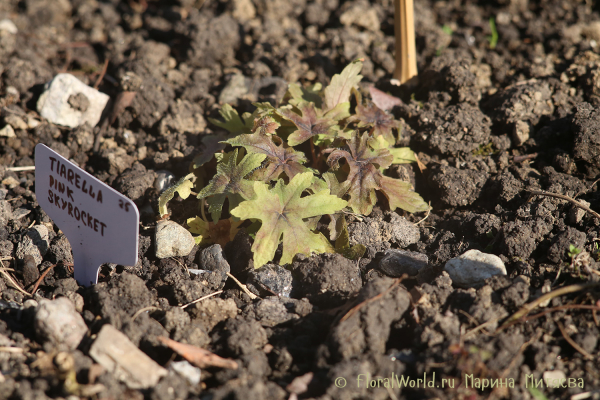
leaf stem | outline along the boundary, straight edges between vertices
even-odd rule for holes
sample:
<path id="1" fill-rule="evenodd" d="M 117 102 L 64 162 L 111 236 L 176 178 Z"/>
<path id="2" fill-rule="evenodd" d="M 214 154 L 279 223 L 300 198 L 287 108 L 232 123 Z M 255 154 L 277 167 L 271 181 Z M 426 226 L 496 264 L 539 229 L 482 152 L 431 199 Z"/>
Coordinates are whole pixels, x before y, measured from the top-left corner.
<path id="1" fill-rule="evenodd" d="M 310 143 L 311 151 L 313 159 L 313 168 L 317 169 L 318 167 L 318 161 L 319 161 L 316 154 L 316 151 L 314 143 L 314 136 L 310 138 Z"/>
<path id="2" fill-rule="evenodd" d="M 208 221 L 205 214 L 205 198 L 202 198 L 201 203 L 201 216 L 204 221 L 204 222 L 208 223 Z"/>

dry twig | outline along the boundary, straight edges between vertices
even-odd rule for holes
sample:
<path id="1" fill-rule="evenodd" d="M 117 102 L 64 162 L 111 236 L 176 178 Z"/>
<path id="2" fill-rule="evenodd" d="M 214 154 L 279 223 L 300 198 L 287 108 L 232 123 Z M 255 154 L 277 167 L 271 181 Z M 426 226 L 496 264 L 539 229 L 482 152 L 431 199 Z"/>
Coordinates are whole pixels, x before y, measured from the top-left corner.
<path id="1" fill-rule="evenodd" d="M 221 289 L 220 291 L 218 291 L 202 297 L 189 303 L 182 306 L 180 307 L 183 309 L 187 308 L 189 306 L 197 303 L 206 299 L 214 296 L 219 294 L 223 292 Z"/>
<path id="2" fill-rule="evenodd" d="M 497 329 L 497 332 L 513 324 L 518 320 L 526 316 L 530 312 L 536 308 L 541 304 L 556 297 L 596 287 L 600 285 L 599 283 L 593 283 L 591 284 L 576 284 L 563 287 L 552 291 L 541 296 L 535 300 L 525 305 L 510 317 L 502 326 Z"/>
<path id="3" fill-rule="evenodd" d="M 600 214 L 590 209 L 590 208 L 576 200 L 568 196 L 560 194 L 547 192 L 543 191 L 527 190 L 529 192 L 533 195 L 536 195 L 552 197 L 568 201 L 592 215 L 600 220 Z"/>
<path id="4" fill-rule="evenodd" d="M 11 285 L 16 289 L 22 293 L 28 296 L 30 295 L 30 294 L 20 287 L 16 281 L 6 270 L 2 261 L 0 261 L 2 268 L 0 268 L 0 273 L 2 273 Z"/>
<path id="5" fill-rule="evenodd" d="M 233 279 L 240 288 L 253 300 L 257 298 L 259 297 L 257 296 L 248 290 L 246 285 L 243 284 L 236 278 L 231 274 L 227 272 L 227 276 Z"/>
<path id="6" fill-rule="evenodd" d="M 564 328 L 564 327 L 560 321 L 556 321 L 556 323 L 560 330 L 562 335 L 567 342 L 576 350 L 580 353 L 587 359 L 593 359 L 595 358 L 584 349 L 575 342 L 566 332 Z"/>
<path id="7" fill-rule="evenodd" d="M 162 344 L 168 347 L 184 358 L 189 362 L 200 368 L 215 367 L 234 369 L 238 369 L 238 363 L 230 359 L 225 359 L 209 351 L 192 345 L 180 343 L 162 336 L 157 338 Z"/>

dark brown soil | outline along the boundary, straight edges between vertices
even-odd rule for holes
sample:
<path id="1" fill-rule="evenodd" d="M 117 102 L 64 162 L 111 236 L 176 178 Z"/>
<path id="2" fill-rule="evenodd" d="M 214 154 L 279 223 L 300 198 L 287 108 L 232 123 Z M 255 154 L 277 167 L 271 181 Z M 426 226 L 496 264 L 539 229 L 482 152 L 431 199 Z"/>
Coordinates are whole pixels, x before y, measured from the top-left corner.
<path id="1" fill-rule="evenodd" d="M 16 136 L 0 138 L 0 256 L 8 273 L 29 293 L 45 274 L 33 296 L 17 291 L 3 274 L 0 278 L 0 399 L 92 398 L 105 399 L 395 399 L 566 398 L 589 391 L 589 398 L 600 398 L 600 328 L 596 308 L 600 307 L 598 285 L 555 297 L 530 313 L 546 313 L 505 326 L 508 318 L 526 304 L 562 286 L 598 283 L 600 220 L 563 199 L 530 193 L 542 190 L 587 202 L 591 211 L 600 209 L 600 55 L 600 10 L 596 2 L 578 0 L 414 2 L 420 82 L 414 89 L 389 84 L 394 69 L 393 2 L 389 0 L 242 0 L 228 1 L 0 0 L 0 20 L 11 19 L 19 29 L 16 35 L 0 28 L 0 129 L 10 123 Z M 325 83 L 355 58 L 364 58 L 362 90 L 373 85 L 404 100 L 391 111 L 406 122 L 402 144 L 413 148 L 427 168 L 401 167 L 394 172 L 413 184 L 433 208 L 428 217 L 390 212 L 382 202 L 369 217 L 349 223 L 350 242 L 366 245 L 366 255 L 356 263 L 334 254 L 298 258 L 290 265 L 252 273 L 251 238 L 242 231 L 222 249 L 194 249 L 188 257 L 156 259 L 153 232 L 157 220 L 158 178 L 168 171 L 177 179 L 187 173 L 205 135 L 221 132 L 210 123 L 222 102 L 233 103 L 240 112 L 252 111 L 252 101 L 280 101 L 288 82 Z M 34 166 L 34 146 L 42 142 L 131 198 L 141 213 L 139 261 L 135 266 L 103 265 L 99 284 L 87 289 L 74 281 L 69 241 L 36 202 L 34 171 L 13 171 L 11 167 Z M 181 358 L 159 342 L 161 335 L 237 360 L 238 370 L 205 368 L 197 386 L 172 369 L 153 389 L 133 390 L 110 373 L 99 369 L 89 354 L 90 345 L 103 324 L 112 324 L 153 360 L 168 369 Z M 47 123 L 36 115 L 36 103 L 45 83 L 59 72 L 69 72 L 93 87 L 107 61 L 108 67 L 99 89 L 123 107 L 107 117 L 106 130 L 84 126 L 70 130 Z M 59 349 L 34 331 L 35 303 L 61 296 L 70 298 L 89 330 L 72 356 L 78 385 L 104 385 L 96 394 L 87 397 L 66 384 L 54 357 Z M 481 288 L 457 289 L 443 269 L 446 262 L 472 248 L 501 257 L 509 275 L 489 278 Z M 385 276 L 378 264 L 390 248 L 420 253 L 429 260 L 417 275 L 401 281 Z M 182 224 L 198 211 L 196 198 L 175 199 L 170 203 L 171 219 Z M 224 266 L 261 296 L 253 300 L 226 276 Z M 384 387 L 383 378 L 413 379 L 413 387 Z M 22 245 L 37 239 L 40 259 L 23 255 Z M 212 273 L 191 274 L 208 256 L 216 266 Z M 185 308 L 181 306 L 219 290 L 224 293 Z M 497 26 L 498 43 L 491 49 L 491 17 Z M 551 380 L 565 377 L 562 388 Z M 573 245 L 585 256 L 573 257 Z M 414 385 L 425 376 L 429 385 Z M 79 108 L 89 105 L 72 98 Z"/>

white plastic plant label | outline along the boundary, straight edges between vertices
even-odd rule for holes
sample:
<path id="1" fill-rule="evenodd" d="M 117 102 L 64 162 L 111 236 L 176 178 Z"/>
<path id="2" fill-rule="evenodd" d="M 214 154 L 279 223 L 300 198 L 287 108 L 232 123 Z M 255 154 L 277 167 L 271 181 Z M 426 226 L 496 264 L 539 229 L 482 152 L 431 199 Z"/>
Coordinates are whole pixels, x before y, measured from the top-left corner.
<path id="1" fill-rule="evenodd" d="M 99 267 L 104 263 L 113 263 L 132 266 L 137 263 L 138 251 L 139 211 L 133 202 L 129 199 L 69 161 L 43 144 L 38 144 L 35 149 L 35 173 L 36 177 L 35 188 L 38 203 L 64 233 L 70 242 L 73 251 L 75 279 L 81 284 L 86 286 L 97 283 Z"/>

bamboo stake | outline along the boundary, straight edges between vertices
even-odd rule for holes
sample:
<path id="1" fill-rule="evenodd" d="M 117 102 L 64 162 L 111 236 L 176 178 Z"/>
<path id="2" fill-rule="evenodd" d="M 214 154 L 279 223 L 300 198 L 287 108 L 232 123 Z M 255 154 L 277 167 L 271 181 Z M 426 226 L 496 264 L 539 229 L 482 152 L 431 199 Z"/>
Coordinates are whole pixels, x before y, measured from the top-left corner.
<path id="1" fill-rule="evenodd" d="M 396 67 L 393 78 L 398 80 L 400 84 L 406 83 L 413 78 L 417 76 L 416 47 L 415 40 L 414 13 L 414 5 L 413 0 L 394 0 L 395 14 L 395 37 L 396 41 L 395 45 L 396 51 Z"/>

